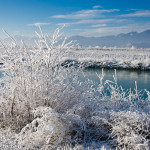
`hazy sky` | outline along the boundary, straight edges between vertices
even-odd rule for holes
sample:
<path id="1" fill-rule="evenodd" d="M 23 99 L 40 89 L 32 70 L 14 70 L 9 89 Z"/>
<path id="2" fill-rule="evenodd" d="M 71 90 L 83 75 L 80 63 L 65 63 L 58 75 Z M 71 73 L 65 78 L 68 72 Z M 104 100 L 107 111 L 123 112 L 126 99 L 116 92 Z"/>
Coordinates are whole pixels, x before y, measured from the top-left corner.
<path id="1" fill-rule="evenodd" d="M 69 36 L 73 35 L 96 36 L 115 35 L 121 33 L 126 33 L 131 31 L 135 31 L 140 32 L 150 28 L 150 0 L 0 0 L 0 29 L 4 28 L 6 30 L 13 35 L 23 35 L 30 36 L 34 35 L 34 31 L 37 30 L 37 26 L 41 25 L 44 31 L 50 33 L 58 26 L 65 23 L 67 27 L 65 29 L 65 33 Z M 3 38 L 4 34 L 0 30 L 0 37 Z"/>

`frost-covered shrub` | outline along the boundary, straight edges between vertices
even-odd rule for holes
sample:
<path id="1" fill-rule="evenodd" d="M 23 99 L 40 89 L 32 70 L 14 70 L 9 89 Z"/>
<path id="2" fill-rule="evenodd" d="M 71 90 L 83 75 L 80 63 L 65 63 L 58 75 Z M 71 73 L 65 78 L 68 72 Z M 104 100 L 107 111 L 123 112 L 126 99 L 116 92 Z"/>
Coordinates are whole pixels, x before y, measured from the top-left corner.
<path id="1" fill-rule="evenodd" d="M 54 109 L 59 112 L 65 112 L 69 107 L 69 109 L 82 98 L 83 89 L 82 92 L 76 89 L 81 87 L 77 80 L 77 73 L 75 69 L 67 69 L 61 66 L 61 59 L 67 50 L 73 47 L 72 42 L 66 43 L 66 38 L 62 39 L 61 33 L 61 29 L 56 29 L 56 30 L 51 38 L 43 34 L 43 33 L 40 27 L 40 34 L 36 32 L 39 38 L 36 42 L 36 47 L 32 48 L 27 47 L 23 40 L 21 46 L 17 44 L 16 40 L 12 37 L 5 31 L 8 36 L 12 39 L 12 43 L 10 44 L 1 43 L 5 51 L 2 56 L 2 59 L 4 63 L 3 70 L 3 76 L 0 80 L 0 88 L 1 92 L 0 95 L 1 99 L 0 103 L 2 123 L 2 126 L 6 126 L 10 125 L 15 128 L 21 129 L 23 126 L 32 121 L 32 117 L 31 110 L 39 106 L 48 106 Z"/>
<path id="2" fill-rule="evenodd" d="M 40 117 L 38 117 L 32 121 L 31 123 L 26 125 L 21 131 L 19 135 L 18 134 L 19 138 L 18 140 L 20 144 L 25 146 L 28 145 L 28 148 L 42 148 L 40 147 L 44 145 L 47 146 L 53 146 L 55 147 L 67 141 L 71 137 L 67 136 L 69 135 L 69 130 L 70 124 L 67 120 L 63 120 L 60 116 L 60 115 L 50 108 L 39 108 L 39 110 L 37 110 L 33 113 L 36 114 L 38 116 L 40 115 Z"/>
<path id="3" fill-rule="evenodd" d="M 12 40 L 11 45 L 0 42 L 5 50 L 2 55 L 4 66 L 1 68 L 4 76 L 0 80 L 0 128 L 9 127 L 19 132 L 16 136 L 15 140 L 22 149 L 108 149 L 113 148 L 118 149 L 148 150 L 150 146 L 150 96 L 149 91 L 145 91 L 148 96 L 145 100 L 142 99 L 141 92 L 137 90 L 137 83 L 134 92 L 130 90 L 124 91 L 117 83 L 117 74 L 115 70 L 114 81 L 103 81 L 104 74 L 98 75 L 100 83 L 97 89 L 94 85 L 95 83 L 84 76 L 84 68 L 78 68 L 70 67 L 66 68 L 60 65 L 62 62 L 62 58 L 66 51 L 73 47 L 72 43 L 65 43 L 66 39 L 60 39 L 61 36 L 60 29 L 56 30 L 52 38 L 44 35 L 40 27 L 40 35 L 38 32 L 37 34 L 40 40 L 36 41 L 37 46 L 33 48 L 27 47 L 23 41 L 21 46 L 18 45 L 15 39 L 6 32 L 6 33 Z M 78 75 L 83 74 L 84 80 L 81 82 Z"/>
<path id="4" fill-rule="evenodd" d="M 83 139 L 84 126 L 82 121 L 79 116 L 68 116 L 59 114 L 49 107 L 37 107 L 33 112 L 34 116 L 34 120 L 29 124 L 26 125 L 21 131 L 18 136 L 17 142 L 18 141 L 23 147 L 27 147 L 25 146 L 28 145 L 28 148 L 55 148 L 59 146 L 63 146 L 65 144 L 76 144 L 81 143 L 82 137 Z"/>
<path id="5" fill-rule="evenodd" d="M 150 104 L 149 97 L 144 100 L 140 98 L 141 91 L 139 91 L 135 87 L 135 93 L 128 91 L 123 91 L 123 89 L 117 85 L 117 80 L 115 75 L 115 82 L 110 81 L 106 81 L 103 86 L 104 90 L 106 84 L 109 84 L 108 88 L 109 90 L 110 96 L 104 95 L 99 97 L 99 95 L 94 97 L 96 99 L 91 99 L 85 102 L 79 103 L 72 108 L 67 113 L 75 114 L 81 117 L 85 122 L 86 127 L 85 134 L 85 139 L 86 143 L 90 143 L 90 141 L 106 141 L 113 147 L 120 149 L 131 149 L 135 150 L 137 149 L 142 150 L 144 149 L 149 150 L 150 144 L 150 117 L 149 110 Z M 101 92 L 101 94 L 105 91 Z"/>
<path id="6" fill-rule="evenodd" d="M 112 127 L 112 136 L 116 136 L 116 140 L 114 137 L 113 141 L 117 140 L 116 141 L 117 146 L 122 149 L 135 149 L 139 150 L 144 149 L 148 150 L 150 145 L 150 117 L 149 117 L 144 113 L 128 111 L 122 111 L 120 112 L 111 112 L 111 117 L 113 126 Z"/>

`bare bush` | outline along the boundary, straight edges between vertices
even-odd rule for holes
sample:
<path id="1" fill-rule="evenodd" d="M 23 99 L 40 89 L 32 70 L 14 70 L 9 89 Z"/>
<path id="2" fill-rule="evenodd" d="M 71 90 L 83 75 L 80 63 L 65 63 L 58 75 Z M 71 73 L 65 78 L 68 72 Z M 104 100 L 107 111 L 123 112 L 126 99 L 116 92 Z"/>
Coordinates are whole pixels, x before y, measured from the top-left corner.
<path id="1" fill-rule="evenodd" d="M 81 99 L 81 92 L 76 89 L 79 85 L 76 81 L 76 75 L 74 74 L 74 78 L 71 78 L 71 73 L 74 69 L 70 70 L 65 69 L 60 65 L 61 59 L 65 52 L 73 46 L 72 42 L 66 43 L 66 37 L 62 40 L 62 36 L 61 29 L 57 28 L 52 37 L 45 36 L 39 26 L 40 34 L 36 32 L 40 40 L 35 41 L 37 45 L 36 47 L 32 48 L 27 47 L 23 40 L 21 46 L 19 46 L 14 38 L 9 35 L 5 30 L 5 33 L 12 39 L 12 43 L 8 45 L 2 42 L 1 43 L 5 51 L 3 54 L 2 59 L 4 63 L 3 70 L 3 76 L 0 82 L 5 84 L 1 85 L 1 97 L 0 106 L 1 110 L 2 126 L 8 126 L 8 124 L 16 128 L 22 128 L 26 124 L 32 121 L 32 117 L 31 110 L 39 106 L 49 106 L 56 109 L 59 112 L 64 112 L 80 99 Z M 76 102 L 74 99 L 74 95 L 76 95 Z M 65 106 L 61 108 L 60 104 Z"/>

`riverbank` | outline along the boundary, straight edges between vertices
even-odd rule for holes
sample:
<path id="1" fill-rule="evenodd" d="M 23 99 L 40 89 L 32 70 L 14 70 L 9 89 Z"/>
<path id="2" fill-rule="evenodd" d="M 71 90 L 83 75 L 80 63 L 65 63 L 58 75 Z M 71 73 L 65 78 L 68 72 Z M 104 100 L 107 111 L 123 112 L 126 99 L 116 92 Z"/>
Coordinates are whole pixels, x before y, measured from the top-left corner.
<path id="1" fill-rule="evenodd" d="M 102 68 L 111 69 L 116 69 L 131 70 L 137 70 L 146 71 L 150 71 L 150 65 L 146 65 L 141 63 L 134 64 L 129 62 L 128 63 L 124 62 L 126 63 L 112 62 L 100 62 L 88 61 L 90 62 L 84 61 L 83 62 L 81 61 L 82 62 L 75 60 L 68 60 L 64 61 L 61 65 L 67 67 L 73 66 L 76 67 L 91 68 L 95 68 L 99 69 L 97 68 L 102 69 Z"/>
<path id="2" fill-rule="evenodd" d="M 110 68 L 115 69 L 134 70 L 140 70 L 145 71 L 143 70 L 150 71 L 150 50 L 145 50 L 139 49 L 141 50 L 135 49 L 112 49 L 110 48 L 106 49 L 86 48 L 84 49 L 72 50 L 68 51 L 62 59 L 64 62 L 61 64 L 67 67 L 68 66 L 82 67 L 89 68 Z"/>

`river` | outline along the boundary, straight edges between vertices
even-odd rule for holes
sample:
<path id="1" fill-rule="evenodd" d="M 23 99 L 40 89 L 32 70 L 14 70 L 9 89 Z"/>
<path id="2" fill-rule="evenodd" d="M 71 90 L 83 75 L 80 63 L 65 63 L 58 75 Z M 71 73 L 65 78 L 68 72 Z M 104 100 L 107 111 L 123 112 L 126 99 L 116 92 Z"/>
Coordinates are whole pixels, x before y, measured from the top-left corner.
<path id="1" fill-rule="evenodd" d="M 123 86 L 121 87 L 125 90 L 132 88 L 131 89 L 133 92 L 135 88 L 135 80 L 137 83 L 137 87 L 139 91 L 142 90 L 146 89 L 146 90 L 150 91 L 150 71 L 145 71 L 127 70 L 116 70 L 117 74 L 117 82 L 119 86 Z M 79 74 L 81 82 L 85 79 L 87 79 L 87 78 L 92 80 L 98 85 L 99 81 L 100 83 L 99 79 L 96 74 L 102 74 L 102 69 L 85 69 L 84 72 L 86 78 L 85 78 L 80 74 Z M 103 69 L 104 75 L 103 82 L 105 82 L 107 80 L 114 81 L 113 76 L 115 72 L 114 73 L 114 69 Z M 0 71 L 0 77 L 2 77 L 2 71 Z"/>
<path id="2" fill-rule="evenodd" d="M 137 83 L 138 90 L 142 90 L 147 89 L 149 92 L 150 90 L 150 71 L 145 71 L 129 70 L 116 70 L 117 74 L 117 82 L 119 86 L 123 86 L 121 87 L 126 90 L 126 89 L 130 89 L 131 87 L 131 90 L 134 90 L 135 86 L 135 80 Z M 93 80 L 94 81 L 99 83 L 99 80 L 96 74 L 102 74 L 102 69 L 86 69 L 85 72 L 86 77 Z M 114 69 L 103 69 L 104 75 L 103 81 L 110 80 L 110 81 L 114 81 L 113 76 L 115 72 L 114 73 Z"/>

